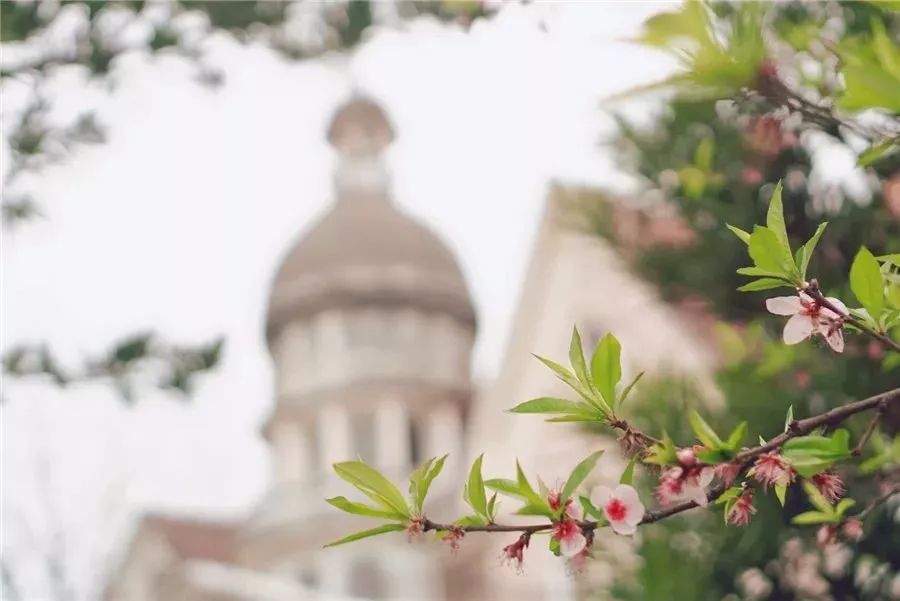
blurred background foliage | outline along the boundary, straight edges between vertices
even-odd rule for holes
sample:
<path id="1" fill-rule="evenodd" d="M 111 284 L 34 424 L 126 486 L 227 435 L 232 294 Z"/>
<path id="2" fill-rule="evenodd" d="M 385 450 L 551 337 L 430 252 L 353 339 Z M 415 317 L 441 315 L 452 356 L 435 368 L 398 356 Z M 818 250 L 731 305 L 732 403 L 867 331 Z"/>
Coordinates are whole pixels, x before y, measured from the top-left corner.
<path id="1" fill-rule="evenodd" d="M 863 243 L 877 255 L 900 252 L 900 128 L 898 99 L 900 22 L 895 2 L 719 3 L 709 6 L 689 1 L 679 10 L 651 17 L 638 41 L 675 54 L 684 70 L 666 80 L 631 93 L 665 88 L 671 96 L 651 127 L 636 128 L 621 118 L 616 147 L 621 167 L 643 181 L 643 193 L 627 202 L 650 214 L 660 214 L 690 228 L 689 241 L 672 245 L 636 244 L 620 234 L 610 193 L 587 210 L 595 232 L 621 247 L 639 273 L 656 284 L 663 298 L 677 305 L 692 304 L 719 324 L 703 332 L 716 346 L 721 362 L 715 377 L 724 399 L 711 420 L 718 431 L 730 431 L 741 419 L 767 438 L 783 430 L 789 406 L 798 418 L 897 386 L 900 379 L 899 358 L 863 336 L 850 335 L 844 355 L 835 355 L 819 340 L 791 347 L 781 343 L 782 321 L 765 316 L 764 299 L 787 291 L 762 293 L 737 292 L 747 280 L 734 271 L 748 264 L 746 247 L 724 227 L 727 222 L 748 229 L 762 222 L 776 181 L 783 181 L 787 230 L 795 246 L 808 239 L 822 220 L 830 222 L 809 271 L 829 294 L 856 305 L 846 277 L 853 257 Z M 666 601 L 676 599 L 860 600 L 900 599 L 900 506 L 889 503 L 871 513 L 863 540 L 854 547 L 841 544 L 819 550 L 812 529 L 790 526 L 791 517 L 809 508 L 804 493 L 795 484 L 783 510 L 772 495 L 755 494 L 758 511 L 748 528 L 723 527 L 721 508 L 668 520 L 643 532 L 637 573 L 625 569 L 612 598 Z M 864 463 L 839 469 L 861 510 L 900 476 L 900 415 L 887 415 L 863 455 Z M 683 414 L 704 395 L 689 382 L 669 377 L 643 383 L 635 403 L 640 425 L 656 433 L 666 429 L 681 446 L 694 440 Z M 869 419 L 860 417 L 849 424 L 853 437 L 860 437 Z M 652 495 L 653 478 L 647 478 L 645 494 Z"/>

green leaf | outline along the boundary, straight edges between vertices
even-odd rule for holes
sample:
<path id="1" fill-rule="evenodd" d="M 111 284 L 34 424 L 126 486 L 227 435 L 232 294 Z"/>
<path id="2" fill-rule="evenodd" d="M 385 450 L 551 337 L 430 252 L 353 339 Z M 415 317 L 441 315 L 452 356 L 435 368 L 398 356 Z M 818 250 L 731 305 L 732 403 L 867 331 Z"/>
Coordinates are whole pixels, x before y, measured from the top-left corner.
<path id="1" fill-rule="evenodd" d="M 738 291 L 747 292 L 751 292 L 767 290 L 782 287 L 786 287 L 793 288 L 794 286 L 786 282 L 787 281 L 771 278 L 762 278 L 754 281 L 737 288 Z"/>
<path id="2" fill-rule="evenodd" d="M 589 497 L 583 496 L 579 496 L 579 500 L 586 515 L 596 520 L 601 524 L 606 522 L 604 514 L 597 508 L 593 504 Z"/>
<path id="3" fill-rule="evenodd" d="M 405 530 L 406 526 L 403 524 L 388 524 L 368 530 L 358 532 L 336 541 L 329 543 L 325 545 L 326 548 L 344 544 L 390 532 Z"/>
<path id="4" fill-rule="evenodd" d="M 753 277 L 765 277 L 777 279 L 782 277 L 782 274 L 764 270 L 758 267 L 744 267 L 736 270 L 737 274 Z"/>
<path id="5" fill-rule="evenodd" d="M 481 472 L 483 457 L 483 453 L 474 461 L 470 471 L 466 488 L 466 501 L 475 511 L 477 515 L 488 516 L 486 492 Z"/>
<path id="6" fill-rule="evenodd" d="M 662 439 L 659 444 L 652 445 L 648 451 L 645 462 L 664 466 L 677 463 L 677 454 L 675 446 L 668 434 L 664 432 Z"/>
<path id="7" fill-rule="evenodd" d="M 408 517 L 393 511 L 387 511 L 360 503 L 351 501 L 342 496 L 326 499 L 326 502 L 337 508 L 350 514 L 381 518 L 400 520 L 404 520 Z"/>
<path id="8" fill-rule="evenodd" d="M 811 503 L 817 510 L 830 516 L 834 516 L 834 510 L 832 506 L 828 501 L 816 487 L 808 481 L 803 481 L 803 487 Z"/>
<path id="9" fill-rule="evenodd" d="M 485 481 L 485 486 L 490 489 L 506 495 L 516 497 L 522 499 L 527 499 L 527 495 L 520 490 L 517 482 L 509 479 L 490 479 Z"/>
<path id="10" fill-rule="evenodd" d="M 774 491 L 779 502 L 782 507 L 784 507 L 786 495 L 787 487 L 786 485 L 774 485 Z"/>
<path id="11" fill-rule="evenodd" d="M 447 455 L 438 458 L 431 458 L 426 461 L 411 475 L 410 482 L 410 495 L 413 500 L 414 508 L 420 513 L 432 482 L 439 475 L 443 468 Z"/>
<path id="12" fill-rule="evenodd" d="M 630 394 L 634 387 L 643 376 L 646 373 L 642 371 L 637 374 L 630 384 L 628 384 L 621 394 L 618 401 L 618 407 L 622 407 L 621 406 Z"/>
<path id="13" fill-rule="evenodd" d="M 774 233 L 781 247 L 782 254 L 790 260 L 792 259 L 792 254 L 785 224 L 782 199 L 782 182 L 779 180 L 771 197 L 767 213 L 767 221 L 766 225 L 769 230 Z"/>
<path id="14" fill-rule="evenodd" d="M 742 420 L 738 425 L 730 434 L 725 444 L 728 449 L 732 451 L 737 451 L 740 447 L 745 435 L 747 427 L 747 422 Z"/>
<path id="15" fill-rule="evenodd" d="M 799 272 L 796 279 L 793 273 L 796 269 L 792 257 L 788 252 L 788 258 L 786 262 L 784 248 L 775 233 L 765 227 L 755 225 L 749 243 L 749 253 L 757 267 L 768 272 L 775 273 L 792 281 L 799 278 Z"/>
<path id="16" fill-rule="evenodd" d="M 792 518 L 792 523 L 796 525 L 804 525 L 823 524 L 833 522 L 833 517 L 829 514 L 817 511 L 808 511 L 797 515 Z"/>
<path id="17" fill-rule="evenodd" d="M 374 501 L 389 509 L 393 510 L 405 516 L 409 517 L 409 508 L 402 494 L 393 483 L 388 480 L 379 472 L 362 461 L 349 461 L 334 464 L 333 467 L 337 475 L 354 486 Z"/>
<path id="18" fill-rule="evenodd" d="M 570 499 L 575 490 L 587 477 L 596 465 L 597 461 L 604 451 L 600 450 L 593 453 L 579 463 L 571 473 L 561 492 L 561 499 L 564 501 Z"/>
<path id="19" fill-rule="evenodd" d="M 591 360 L 591 373 L 594 384 L 606 402 L 610 407 L 614 406 L 616 398 L 615 389 L 621 378 L 621 366 L 620 362 L 621 346 L 618 340 L 611 334 L 607 334 L 598 343 Z"/>
<path id="20" fill-rule="evenodd" d="M 750 241 L 750 233 L 735 226 L 726 223 L 726 227 L 740 239 L 740 240 L 749 245 Z"/>
<path id="21" fill-rule="evenodd" d="M 516 463 L 516 480 L 519 490 L 526 499 L 530 502 L 537 505 L 546 504 L 546 501 L 539 496 L 534 490 L 530 484 L 521 467 L 518 461 Z"/>
<path id="22" fill-rule="evenodd" d="M 895 137 L 874 144 L 857 157 L 857 165 L 861 167 L 866 167 L 875 164 L 883 159 L 896 153 L 900 147 L 898 143 L 899 139 Z"/>
<path id="23" fill-rule="evenodd" d="M 853 498 L 842 498 L 837 504 L 834 508 L 834 511 L 837 516 L 842 517 L 851 507 L 855 506 L 856 502 Z"/>
<path id="24" fill-rule="evenodd" d="M 487 524 L 483 517 L 476 515 L 468 515 L 455 521 L 454 524 L 458 526 L 479 526 Z"/>
<path id="25" fill-rule="evenodd" d="M 521 507 L 514 512 L 515 515 L 542 516 L 548 517 L 552 519 L 556 517 L 547 505 L 533 504 L 529 503 Z"/>
<path id="26" fill-rule="evenodd" d="M 638 456 L 634 456 L 629 462 L 622 474 L 620 478 L 620 484 L 632 485 L 633 482 L 634 470 L 635 465 L 638 459 Z"/>
<path id="27" fill-rule="evenodd" d="M 559 364 L 538 355 L 532 355 L 553 371 L 557 376 L 560 379 L 591 404 L 608 413 L 610 408 L 601 406 L 591 393 L 585 389 L 578 379 L 571 371 Z"/>
<path id="28" fill-rule="evenodd" d="M 692 429 L 700 442 L 708 448 L 713 450 L 723 448 L 725 445 L 721 439 L 716 433 L 703 419 L 696 410 L 692 410 L 689 414 L 689 421 Z"/>
<path id="29" fill-rule="evenodd" d="M 496 505 L 498 493 L 494 492 L 488 502 L 487 510 L 487 519 L 492 523 L 496 515 Z"/>
<path id="30" fill-rule="evenodd" d="M 580 414 L 582 413 L 593 416 L 600 415 L 594 406 L 579 402 L 575 402 L 564 399 L 553 397 L 540 397 L 522 403 L 513 408 L 508 410 L 513 413 L 530 414 L 551 413 L 549 414 L 564 413 Z"/>
<path id="31" fill-rule="evenodd" d="M 850 284 L 853 292 L 872 317 L 877 321 L 884 307 L 884 280 L 878 262 L 869 250 L 863 245 L 855 257 L 850 270 Z"/>
<path id="32" fill-rule="evenodd" d="M 550 423 L 561 423 L 584 422 L 596 422 L 605 420 L 605 416 L 598 413 L 588 414 L 581 413 L 577 414 L 567 414 L 545 419 L 544 421 Z"/>
<path id="33" fill-rule="evenodd" d="M 794 420 L 793 410 L 793 406 L 789 405 L 786 416 L 784 426 L 784 431 L 788 430 L 790 425 Z"/>
<path id="34" fill-rule="evenodd" d="M 575 374 L 578 379 L 584 386 L 588 390 L 592 390 L 592 383 L 587 371 L 587 368 L 583 353 L 583 348 L 581 338 L 579 333 L 577 327 L 573 327 L 569 351 L 569 359 Z"/>

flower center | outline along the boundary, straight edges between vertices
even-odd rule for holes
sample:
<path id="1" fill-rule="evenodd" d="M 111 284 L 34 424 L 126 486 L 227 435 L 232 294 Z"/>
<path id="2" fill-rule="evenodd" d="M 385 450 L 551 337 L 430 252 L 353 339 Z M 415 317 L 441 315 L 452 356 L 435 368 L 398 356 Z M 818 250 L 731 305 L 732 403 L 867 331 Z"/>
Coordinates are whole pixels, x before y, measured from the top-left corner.
<path id="1" fill-rule="evenodd" d="M 606 513 L 611 521 L 619 521 L 624 520 L 627 512 L 626 506 L 618 499 L 612 499 L 606 506 Z"/>

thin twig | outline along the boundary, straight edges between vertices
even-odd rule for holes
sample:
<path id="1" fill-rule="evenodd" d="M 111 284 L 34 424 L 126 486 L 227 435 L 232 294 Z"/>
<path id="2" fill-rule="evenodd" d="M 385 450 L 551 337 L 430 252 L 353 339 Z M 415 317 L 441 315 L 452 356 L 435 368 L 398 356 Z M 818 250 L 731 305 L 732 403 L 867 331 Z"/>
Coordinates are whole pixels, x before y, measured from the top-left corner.
<path id="1" fill-rule="evenodd" d="M 876 414 L 873 417 L 860 439 L 858 443 L 851 452 L 852 456 L 857 457 L 861 455 L 869 439 L 883 415 L 885 406 L 883 404 L 878 407 Z"/>
<path id="2" fill-rule="evenodd" d="M 885 502 L 891 497 L 896 494 L 900 494 L 900 484 L 888 489 L 888 490 L 875 499 L 862 511 L 856 517 L 860 519 L 863 519 L 876 508 L 880 505 Z"/>

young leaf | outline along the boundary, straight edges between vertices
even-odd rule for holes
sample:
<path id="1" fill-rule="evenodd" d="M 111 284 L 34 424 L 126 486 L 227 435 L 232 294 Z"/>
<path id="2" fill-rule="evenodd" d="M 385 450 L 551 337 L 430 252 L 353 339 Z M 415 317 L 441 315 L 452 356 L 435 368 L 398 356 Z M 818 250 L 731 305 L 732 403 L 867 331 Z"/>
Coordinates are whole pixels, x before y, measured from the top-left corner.
<path id="1" fill-rule="evenodd" d="M 561 498 L 563 501 L 570 499 L 575 490 L 587 477 L 594 468 L 597 461 L 604 451 L 600 450 L 593 453 L 578 464 L 573 471 L 566 482 L 561 492 Z"/>
<path id="2" fill-rule="evenodd" d="M 645 462 L 663 466 L 677 463 L 677 454 L 675 446 L 668 434 L 664 432 L 663 437 L 659 444 L 655 444 L 649 448 Z"/>
<path id="3" fill-rule="evenodd" d="M 333 467 L 338 476 L 354 486 L 374 501 L 389 509 L 393 510 L 404 516 L 409 517 L 409 509 L 403 496 L 396 486 L 376 470 L 362 461 L 350 461 L 333 464 Z"/>
<path id="4" fill-rule="evenodd" d="M 528 481 L 518 461 L 516 463 L 516 475 L 518 488 L 522 495 L 531 503 L 538 505 L 546 505 L 546 501 L 539 496 L 534 490 Z"/>
<path id="5" fill-rule="evenodd" d="M 553 397 L 540 397 L 522 403 L 513 408 L 508 410 L 509 412 L 526 414 L 533 413 L 549 413 L 554 414 L 558 413 L 587 414 L 597 416 L 598 413 L 595 407 L 581 402 L 575 402 L 564 399 Z"/>
<path id="6" fill-rule="evenodd" d="M 808 525 L 829 523 L 834 520 L 830 514 L 817 511 L 808 511 L 797 515 L 792 518 L 792 523 L 796 525 Z"/>
<path id="7" fill-rule="evenodd" d="M 629 462 L 622 474 L 620 478 L 620 484 L 632 485 L 633 482 L 634 470 L 635 465 L 638 459 L 638 456 L 634 456 Z"/>
<path id="8" fill-rule="evenodd" d="M 602 511 L 595 507 L 590 499 L 585 496 L 579 496 L 579 500 L 583 508 L 586 515 L 598 521 L 598 524 L 602 525 L 607 521 Z"/>
<path id="9" fill-rule="evenodd" d="M 428 460 L 411 476 L 410 483 L 410 494 L 413 499 L 415 509 L 420 513 L 429 489 L 434 479 L 439 475 L 443 468 L 447 455 L 438 458 L 432 458 Z"/>
<path id="10" fill-rule="evenodd" d="M 726 227 L 740 239 L 740 240 L 749 245 L 750 241 L 750 233 L 739 228 L 726 223 Z"/>
<path id="11" fill-rule="evenodd" d="M 493 522 L 496 516 L 496 510 L 497 494 L 495 491 L 488 502 L 487 511 L 487 517 L 489 522 Z"/>
<path id="12" fill-rule="evenodd" d="M 638 373 L 632 381 L 626 387 L 622 392 L 619 398 L 617 406 L 620 407 L 628 397 L 634 387 L 643 376 L 645 372 L 642 371 Z"/>
<path id="13" fill-rule="evenodd" d="M 403 530 L 407 527 L 403 524 L 387 524 L 382 526 L 367 530 L 358 532 L 336 541 L 329 543 L 325 545 L 326 548 L 344 544 L 351 542 L 378 535 L 390 532 L 394 532 Z"/>
<path id="14" fill-rule="evenodd" d="M 559 364 L 538 355 L 532 355 L 553 371 L 557 376 L 561 380 L 591 404 L 608 413 L 609 408 L 601 406 L 590 392 L 586 390 L 579 380 L 571 371 Z"/>
<path id="15" fill-rule="evenodd" d="M 580 335 L 577 328 L 573 326 L 573 329 L 570 343 L 569 354 L 569 359 L 575 374 L 578 379 L 584 386 L 588 390 L 592 390 L 593 385 L 588 374 L 583 352 L 583 347 Z"/>
<path id="16" fill-rule="evenodd" d="M 788 431 L 790 424 L 794 421 L 793 410 L 793 406 L 789 405 L 786 416 L 784 426 L 784 431 Z"/>
<path id="17" fill-rule="evenodd" d="M 517 482 L 509 479 L 491 479 L 484 482 L 486 487 L 497 492 L 522 499 L 528 499 L 527 495 L 521 491 Z"/>
<path id="18" fill-rule="evenodd" d="M 782 287 L 787 287 L 791 288 L 795 287 L 787 282 L 788 281 L 772 278 L 762 278 L 749 283 L 737 288 L 738 291 L 747 292 L 753 292 L 767 290 Z"/>
<path id="19" fill-rule="evenodd" d="M 700 442 L 709 449 L 719 449 L 724 447 L 725 445 L 721 439 L 716 433 L 703 419 L 696 410 L 692 410 L 689 415 L 689 421 L 692 429 Z"/>
<path id="20" fill-rule="evenodd" d="M 852 264 L 850 271 L 850 284 L 853 292 L 872 318 L 877 320 L 881 314 L 884 306 L 884 279 L 877 261 L 869 250 L 864 245 L 858 252 Z"/>
<path id="21" fill-rule="evenodd" d="M 725 444 L 728 449 L 732 451 L 737 451 L 740 447 L 745 435 L 747 427 L 747 422 L 742 420 L 738 425 L 730 434 Z"/>
<path id="22" fill-rule="evenodd" d="M 811 503 L 817 510 L 830 516 L 834 516 L 834 509 L 828 501 L 814 485 L 807 481 L 803 481 L 803 487 Z"/>
<path id="23" fill-rule="evenodd" d="M 814 250 L 827 225 L 827 221 L 819 224 L 814 234 L 801 248 L 803 249 L 802 260 L 798 266 L 801 274 L 801 278 L 805 280 L 809 262 L 813 254 Z"/>
<path id="24" fill-rule="evenodd" d="M 848 510 L 856 504 L 855 500 L 851 498 L 842 498 L 837 504 L 834 508 L 835 514 L 841 519 L 847 510 Z"/>
<path id="25" fill-rule="evenodd" d="M 786 485 L 777 485 L 774 487 L 774 491 L 779 502 L 782 507 L 784 507 L 786 495 L 787 487 Z"/>
<path id="26" fill-rule="evenodd" d="M 468 515 L 455 521 L 454 524 L 458 526 L 480 526 L 486 524 L 485 520 L 481 516 L 475 515 Z"/>
<path id="27" fill-rule="evenodd" d="M 481 472 L 481 467 L 483 459 L 483 453 L 474 461 L 470 471 L 466 488 L 466 500 L 471 507 L 475 510 L 476 514 L 487 517 L 487 502 L 485 488 Z"/>
<path id="28" fill-rule="evenodd" d="M 793 256 L 790 257 L 790 267 L 786 264 L 782 245 L 775 234 L 766 227 L 755 226 L 750 238 L 749 253 L 754 262 L 756 267 L 771 273 L 777 274 L 790 280 L 792 275 L 791 270 L 796 268 L 793 262 Z"/>
<path id="29" fill-rule="evenodd" d="M 771 197 L 767 213 L 767 221 L 766 225 L 769 230 L 774 233 L 782 249 L 782 253 L 788 257 L 792 256 L 789 240 L 787 235 L 783 211 L 782 194 L 782 182 L 779 180 Z"/>
<path id="30" fill-rule="evenodd" d="M 389 519 L 398 520 L 405 520 L 406 516 L 393 511 L 388 511 L 351 501 L 342 496 L 326 499 L 326 502 L 337 508 L 350 514 Z"/>
<path id="31" fill-rule="evenodd" d="M 615 403 L 615 388 L 621 378 L 621 367 L 620 362 L 621 346 L 618 340 L 611 334 L 607 334 L 598 343 L 591 360 L 591 373 L 594 384 L 608 405 L 612 407 Z"/>

